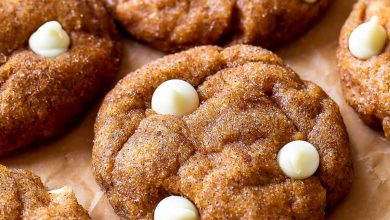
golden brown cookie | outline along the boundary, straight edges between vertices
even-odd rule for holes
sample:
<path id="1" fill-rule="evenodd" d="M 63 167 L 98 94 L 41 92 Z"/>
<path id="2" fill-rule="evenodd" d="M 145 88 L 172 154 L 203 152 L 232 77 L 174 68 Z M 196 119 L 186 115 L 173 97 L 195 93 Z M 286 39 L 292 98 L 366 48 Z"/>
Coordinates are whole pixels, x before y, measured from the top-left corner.
<path id="1" fill-rule="evenodd" d="M 54 0 L 49 1 L 45 0 L 5 0 L 0 2 L 0 152 L 0 156 L 16 149 L 46 140 L 62 132 L 84 111 L 115 76 L 119 60 L 116 40 L 117 34 L 114 23 L 109 17 L 103 5 L 97 0 L 70 0 L 66 1 Z M 54 58 L 47 58 L 36 54 L 29 49 L 28 42 L 31 35 L 44 23 L 52 20 L 59 21 L 72 40 L 69 51 Z"/>
<path id="2" fill-rule="evenodd" d="M 354 7 L 352 12 L 342 29 L 339 41 L 339 48 L 337 52 L 337 56 L 339 71 L 341 75 L 341 82 L 344 94 L 347 101 L 359 114 L 364 121 L 369 125 L 380 130 L 383 130 L 386 138 L 390 140 L 390 42 L 390 1 L 386 0 L 360 0 Z M 374 16 L 378 16 L 379 24 L 386 29 L 388 37 L 387 43 L 380 54 L 367 59 L 360 59 L 355 57 L 349 50 L 349 39 L 354 29 L 363 23 L 369 21 Z"/>
<path id="3" fill-rule="evenodd" d="M 169 52 L 190 48 L 197 45 L 214 44 L 224 45 L 241 43 L 258 45 L 268 48 L 290 40 L 296 37 L 310 26 L 324 12 L 332 0 L 318 0 L 313 3 L 308 3 L 303 0 L 219 0 L 139 0 L 135 1 L 121 0 L 104 0 L 114 16 L 128 32 L 138 39 L 145 42 L 162 51 Z"/>
<path id="4" fill-rule="evenodd" d="M 17 169 L 8 169 L 0 164 L 0 218 L 5 220 L 28 219 L 39 219 L 43 220 L 58 219 L 90 219 L 87 213 L 77 202 L 75 195 L 69 187 L 65 187 L 59 190 L 47 192 L 40 179 L 40 178 L 28 171 Z"/>
<path id="5" fill-rule="evenodd" d="M 93 151 L 93 171 L 98 182 L 107 195 L 116 212 L 125 219 L 152 219 L 154 210 L 162 199 L 170 195 L 178 195 L 186 197 L 196 205 L 202 219 L 322 219 L 325 215 L 325 208 L 336 204 L 348 193 L 352 180 L 352 167 L 347 133 L 337 105 L 315 84 L 302 80 L 276 55 L 266 50 L 252 46 L 238 45 L 226 49 L 210 46 L 203 46 L 162 58 L 141 68 L 122 79 L 106 97 L 99 111 L 95 127 L 95 135 Z M 151 97 L 158 85 L 170 79 L 182 79 L 193 85 L 197 90 L 201 103 L 199 108 L 192 113 L 183 117 L 156 114 L 151 108 Z M 320 156 L 320 165 L 315 175 L 303 180 L 289 179 L 278 166 L 277 155 L 282 146 L 294 140 L 306 140 L 316 147 Z"/>

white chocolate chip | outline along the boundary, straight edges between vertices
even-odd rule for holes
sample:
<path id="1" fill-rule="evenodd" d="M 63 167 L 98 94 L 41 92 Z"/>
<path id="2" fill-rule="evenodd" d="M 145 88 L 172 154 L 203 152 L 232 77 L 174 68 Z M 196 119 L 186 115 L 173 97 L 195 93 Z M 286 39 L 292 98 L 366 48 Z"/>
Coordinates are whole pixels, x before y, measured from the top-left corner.
<path id="1" fill-rule="evenodd" d="M 199 98 L 197 92 L 193 86 L 185 81 L 181 80 L 173 79 L 175 80 L 170 80 L 163 83 L 156 89 L 152 97 L 152 108 L 156 113 L 164 115 L 174 115 L 181 116 L 186 115 L 191 113 L 198 108 L 199 104 Z"/>
<path id="2" fill-rule="evenodd" d="M 67 197 L 69 197 L 69 195 L 73 195 L 73 191 L 71 187 L 67 186 L 64 186 L 64 187 L 57 189 L 52 190 L 48 192 L 50 194 L 51 202 L 58 203 L 63 202 L 63 199 Z"/>
<path id="3" fill-rule="evenodd" d="M 197 209 L 192 202 L 185 198 L 180 196 L 170 196 L 159 202 L 161 203 L 159 203 L 154 211 L 154 220 L 195 220 L 199 219 L 199 215 Z"/>
<path id="4" fill-rule="evenodd" d="M 357 58 L 362 59 L 367 59 L 373 56 L 380 54 L 383 50 L 387 41 L 388 36 L 386 30 L 383 26 L 379 24 L 378 17 L 374 16 L 369 22 L 364 23 L 360 25 L 355 29 L 353 31 L 350 36 L 349 41 L 349 49 L 352 54 Z"/>
<path id="5" fill-rule="evenodd" d="M 280 167 L 284 173 L 286 175 L 291 178 L 296 179 L 305 179 L 311 176 L 315 173 L 318 168 L 319 164 L 319 155 L 317 149 L 311 144 L 305 141 L 294 141 L 287 144 L 279 151 L 278 156 L 278 162 Z"/>
<path id="6" fill-rule="evenodd" d="M 317 0 L 303 0 L 307 3 L 311 3 L 309 4 L 317 2 Z"/>
<path id="7" fill-rule="evenodd" d="M 60 55 L 68 51 L 70 44 L 70 40 L 69 36 L 63 29 L 60 23 L 56 21 L 51 21 L 42 25 L 36 32 L 32 34 L 29 40 L 29 46 L 32 51 L 39 55 L 46 57 L 55 57 Z"/>
<path id="8" fill-rule="evenodd" d="M 52 194 L 56 195 L 65 193 L 70 192 L 72 192 L 72 189 L 68 186 L 64 186 L 64 187 L 57 189 L 55 189 L 48 192 L 51 194 Z"/>

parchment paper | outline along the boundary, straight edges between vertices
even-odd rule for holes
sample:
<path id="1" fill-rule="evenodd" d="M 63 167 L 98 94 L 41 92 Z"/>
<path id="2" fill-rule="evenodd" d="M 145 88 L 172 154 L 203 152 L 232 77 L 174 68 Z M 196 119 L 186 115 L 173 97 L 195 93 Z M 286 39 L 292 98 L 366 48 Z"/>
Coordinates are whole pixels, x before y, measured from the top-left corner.
<path id="1" fill-rule="evenodd" d="M 339 77 L 336 70 L 335 54 L 339 30 L 350 12 L 354 0 L 336 0 L 327 15 L 306 34 L 289 45 L 280 48 L 276 51 L 303 78 L 314 82 L 321 86 L 339 105 L 349 133 L 354 163 L 354 182 L 350 193 L 342 203 L 330 213 L 329 218 L 334 220 L 343 219 L 390 219 L 390 142 L 386 141 L 381 134 L 364 125 L 355 112 L 347 105 L 342 97 L 339 84 Z M 93 125 L 98 107 L 99 101 L 80 123 L 63 136 L 47 144 L 20 152 L 7 158 L 0 159 L 0 163 L 11 167 L 28 169 L 40 176 L 45 185 L 50 189 L 58 188 L 67 185 L 71 186 L 74 190 L 80 203 L 86 208 L 93 219 L 119 219 L 115 214 L 104 195 L 99 189 L 91 173 L 91 154 L 93 135 Z M 125 36 L 124 44 L 125 50 L 122 65 L 118 80 L 127 73 L 164 55 Z"/>

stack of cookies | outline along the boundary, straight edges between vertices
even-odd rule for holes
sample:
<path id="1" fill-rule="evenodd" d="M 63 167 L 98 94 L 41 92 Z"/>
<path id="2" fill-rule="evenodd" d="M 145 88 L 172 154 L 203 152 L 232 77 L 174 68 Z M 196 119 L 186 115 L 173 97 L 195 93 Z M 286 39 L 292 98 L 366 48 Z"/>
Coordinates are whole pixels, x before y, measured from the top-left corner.
<path id="1" fill-rule="evenodd" d="M 0 157 L 19 153 L 21 149 L 30 148 L 58 137 L 78 121 L 98 98 L 105 94 L 96 118 L 92 154 L 92 173 L 117 214 L 124 219 L 185 220 L 210 219 L 323 219 L 349 192 L 353 177 L 352 161 L 348 135 L 338 106 L 320 87 L 311 82 L 303 80 L 279 57 L 270 51 L 292 41 L 309 28 L 326 12 L 332 0 L 129 0 L 34 0 L 3 0 L 0 5 Z M 341 31 L 337 57 L 343 92 L 347 101 L 368 125 L 383 132 L 385 137 L 390 140 L 390 3 L 386 0 L 359 0 Z M 38 177 L 27 171 L 0 166 L 0 219 L 89 219 L 87 211 L 80 205 L 70 187 L 52 190 L 47 190 Z M 128 35 L 156 49 L 169 54 L 128 74 L 114 86 L 113 82 L 119 68 L 121 53 L 120 38 Z"/>

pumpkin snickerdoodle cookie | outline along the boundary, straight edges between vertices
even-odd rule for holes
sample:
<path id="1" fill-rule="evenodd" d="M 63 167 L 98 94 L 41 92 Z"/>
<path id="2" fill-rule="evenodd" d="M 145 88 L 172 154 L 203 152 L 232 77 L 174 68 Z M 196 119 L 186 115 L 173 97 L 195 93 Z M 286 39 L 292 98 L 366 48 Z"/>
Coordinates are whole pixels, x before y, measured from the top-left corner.
<path id="1" fill-rule="evenodd" d="M 390 1 L 384 0 L 361 0 L 355 5 L 351 14 L 342 29 L 339 41 L 339 47 L 337 53 L 337 58 L 338 64 L 344 96 L 349 104 L 356 110 L 364 121 L 369 125 L 379 130 L 383 130 L 386 138 L 390 141 L 390 38 Z"/>
<path id="2" fill-rule="evenodd" d="M 48 1 L 44 0 L 2 0 L 0 6 L 0 156 L 15 150 L 35 143 L 44 141 L 63 132 L 93 101 L 97 96 L 114 78 L 119 60 L 117 38 L 117 33 L 114 23 L 107 13 L 103 5 L 97 0 L 69 0 L 65 1 L 55 0 Z"/>
<path id="3" fill-rule="evenodd" d="M 271 47 L 288 41 L 298 36 L 311 25 L 324 13 L 332 0 L 224 0 L 136 0 L 104 0 L 114 16 L 122 25 L 128 31 L 136 38 L 147 43 L 160 50 L 167 52 L 171 52 L 186 49 L 198 45 L 213 44 L 228 45 L 240 43 L 258 45 L 264 47 Z"/>
<path id="4" fill-rule="evenodd" d="M 252 46 L 238 45 L 224 49 L 212 46 L 203 46 L 162 58 L 135 71 L 122 79 L 106 97 L 99 111 L 95 127 L 95 135 L 93 151 L 93 171 L 98 183 L 105 192 L 116 212 L 125 219 L 189 219 L 324 219 L 326 207 L 335 206 L 348 192 L 352 181 L 352 166 L 347 133 L 337 105 L 315 84 L 302 80 L 276 55 L 266 50 Z"/>

